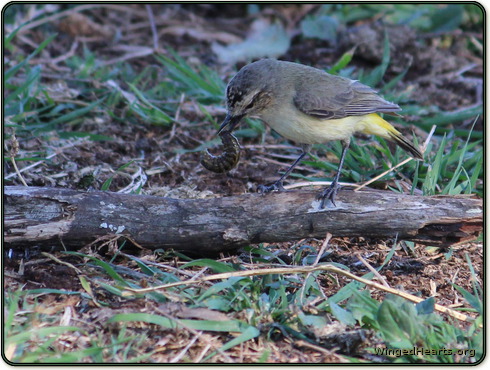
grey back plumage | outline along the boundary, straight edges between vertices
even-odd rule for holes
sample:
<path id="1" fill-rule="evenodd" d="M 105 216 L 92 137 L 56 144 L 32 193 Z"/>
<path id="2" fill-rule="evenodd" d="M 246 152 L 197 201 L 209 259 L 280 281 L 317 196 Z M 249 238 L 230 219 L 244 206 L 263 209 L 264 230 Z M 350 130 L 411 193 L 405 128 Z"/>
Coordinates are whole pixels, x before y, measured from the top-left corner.
<path id="1" fill-rule="evenodd" d="M 321 119 L 337 119 L 349 116 L 358 116 L 376 112 L 394 114 L 402 109 L 396 104 L 389 102 L 379 96 L 375 90 L 355 80 L 329 74 L 319 69 L 295 63 L 270 59 L 263 59 L 246 66 L 239 71 L 227 86 L 227 102 L 229 110 L 239 110 L 242 114 L 253 108 L 257 111 L 268 104 L 262 104 L 265 100 L 280 96 L 284 99 L 291 99 L 296 108 L 306 114 Z M 274 89 L 280 83 L 281 89 Z"/>
<path id="2" fill-rule="evenodd" d="M 358 81 L 331 75 L 317 69 L 317 73 L 311 74 L 305 74 L 303 81 L 310 78 L 310 82 L 302 83 L 295 86 L 296 93 L 293 99 L 296 107 L 305 114 L 322 119 L 334 119 L 343 118 L 347 116 L 356 116 L 379 112 L 384 113 L 392 113 L 402 110 L 398 105 L 387 101 L 378 95 L 376 91 Z"/>

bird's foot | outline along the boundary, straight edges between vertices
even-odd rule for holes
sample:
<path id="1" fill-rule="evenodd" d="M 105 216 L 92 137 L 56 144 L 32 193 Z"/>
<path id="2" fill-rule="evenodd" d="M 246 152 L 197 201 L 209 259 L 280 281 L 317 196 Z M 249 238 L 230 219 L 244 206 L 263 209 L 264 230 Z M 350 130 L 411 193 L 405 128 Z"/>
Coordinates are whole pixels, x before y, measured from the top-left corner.
<path id="1" fill-rule="evenodd" d="M 317 200 L 321 201 L 320 205 L 320 209 L 323 209 L 328 200 L 332 203 L 335 208 L 336 206 L 334 199 L 337 193 L 341 187 L 335 182 L 330 185 L 330 186 L 326 188 L 317 196 Z"/>
<path id="2" fill-rule="evenodd" d="M 273 184 L 268 186 L 266 185 L 259 185 L 257 188 L 257 192 L 262 194 L 263 193 L 269 193 L 275 191 L 282 192 L 280 191 L 285 191 L 282 181 L 278 181 Z"/>

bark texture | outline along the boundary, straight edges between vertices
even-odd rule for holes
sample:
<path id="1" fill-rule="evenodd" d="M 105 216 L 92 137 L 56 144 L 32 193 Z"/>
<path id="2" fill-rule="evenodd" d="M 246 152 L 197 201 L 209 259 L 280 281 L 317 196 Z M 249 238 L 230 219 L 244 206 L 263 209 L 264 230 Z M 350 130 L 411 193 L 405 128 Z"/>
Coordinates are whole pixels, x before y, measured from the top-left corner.
<path id="1" fill-rule="evenodd" d="M 365 191 L 357 192 L 342 190 L 337 194 L 336 207 L 320 210 L 315 199 L 316 191 L 298 190 L 267 194 L 250 194 L 221 198 L 199 199 L 177 199 L 96 191 L 87 192 L 61 188 L 6 186 L 4 190 L 4 242 L 9 246 L 23 247 L 62 244 L 72 249 L 81 247 L 102 236 L 113 234 L 125 235 L 144 247 L 152 249 L 165 248 L 203 253 L 231 250 L 251 243 L 291 241 L 309 237 L 324 238 L 327 232 L 335 236 L 355 236 L 404 239 L 426 244 L 442 246 L 472 240 L 482 231 L 483 223 L 482 200 L 466 196 L 433 196 L 429 197 L 402 195 L 386 191 Z"/>

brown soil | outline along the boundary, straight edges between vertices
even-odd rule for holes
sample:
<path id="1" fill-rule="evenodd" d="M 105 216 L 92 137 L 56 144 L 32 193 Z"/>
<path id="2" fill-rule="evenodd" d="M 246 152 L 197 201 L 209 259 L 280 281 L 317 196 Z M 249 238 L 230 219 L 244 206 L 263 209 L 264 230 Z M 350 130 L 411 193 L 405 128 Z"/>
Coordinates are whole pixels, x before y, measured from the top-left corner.
<path id="1" fill-rule="evenodd" d="M 129 175 L 140 167 L 149 174 L 142 191 L 147 194 L 177 197 L 226 196 L 255 191 L 257 184 L 272 182 L 297 153 L 289 149 L 270 149 L 284 141 L 267 133 L 263 138 L 243 138 L 241 163 L 229 174 L 214 174 L 199 166 L 199 152 L 181 152 L 193 150 L 214 137 L 216 129 L 207 124 L 192 126 L 188 123 L 203 119 L 194 101 L 185 99 L 179 106 L 180 114 L 178 121 L 170 128 L 142 123 L 131 126 L 113 119 L 103 112 L 95 119 L 86 119 L 66 129 L 111 137 L 111 141 L 82 141 L 62 150 L 50 160 L 24 173 L 28 185 L 100 189 L 103 183 L 113 175 L 113 180 L 108 190 L 117 191 L 130 183 Z M 392 60 L 386 78 L 392 78 L 410 65 L 409 71 L 397 88 L 401 91 L 416 91 L 411 98 L 423 105 L 450 111 L 481 102 L 482 60 L 466 47 L 471 37 L 481 40 L 482 34 L 462 31 L 447 35 L 421 35 L 409 28 L 392 26 L 390 34 Z M 63 63 L 49 62 L 54 57 L 67 54 L 74 41 L 74 36 L 85 37 L 97 60 L 108 60 L 120 56 L 115 50 L 116 43 L 149 46 L 151 37 L 147 13 L 143 5 L 127 5 L 133 10 L 124 12 L 102 7 L 83 12 L 94 22 L 88 22 L 86 17 L 74 18 L 70 21 L 48 23 L 45 28 L 33 28 L 23 35 L 35 44 L 40 44 L 47 30 L 63 32 L 61 37 L 52 42 L 37 62 L 43 63 L 43 83 L 51 84 L 67 71 Z M 381 273 L 390 286 L 427 297 L 435 295 L 438 304 L 460 308 L 464 301 L 451 282 L 472 292 L 471 279 L 465 255 L 469 257 L 478 277 L 483 278 L 483 252 L 481 242 L 453 247 L 453 254 L 447 259 L 444 252 L 416 246 L 414 250 L 400 248 Z M 220 65 L 210 50 L 210 42 L 183 31 L 193 24 L 211 33 L 219 30 L 232 36 L 244 36 L 252 19 L 243 17 L 245 5 L 204 5 L 170 6 L 154 4 L 152 8 L 159 29 L 172 26 L 159 40 L 166 47 L 173 47 L 179 55 L 195 63 L 203 63 L 217 70 L 225 81 L 229 79 L 236 66 Z M 276 340 L 268 341 L 261 337 L 247 344 L 241 353 L 239 347 L 215 358 L 220 362 L 256 362 L 265 348 L 270 351 L 269 362 L 314 363 L 344 361 L 339 353 L 368 359 L 362 348 L 376 344 L 370 334 L 346 330 L 332 345 L 327 338 L 315 349 L 278 334 Z M 331 66 L 348 48 L 360 44 L 350 65 L 371 69 L 380 63 L 384 28 L 379 23 L 370 22 L 356 25 L 344 31 L 349 34 L 335 47 L 324 41 L 294 37 L 289 51 L 281 58 L 321 67 Z M 16 254 L 5 259 L 4 288 L 9 291 L 44 288 L 82 291 L 79 275 L 71 266 L 57 262 L 32 249 L 29 256 Z M 40 306 L 57 308 L 72 307 L 78 320 L 93 323 L 85 326 L 89 333 L 96 327 L 103 328 L 106 318 L 117 312 L 161 312 L 158 303 L 141 299 L 129 300 L 110 295 L 106 290 L 93 291 L 96 298 L 110 307 L 97 306 L 92 300 L 78 296 L 47 295 L 38 299 Z M 335 262 L 347 265 L 357 276 L 368 271 L 355 255 L 360 255 L 375 268 L 383 262 L 392 245 L 392 240 L 368 240 L 360 237 L 355 239 L 337 238 L 330 242 L 329 255 L 321 262 Z M 193 338 L 192 332 L 130 327 L 133 334 L 146 334 L 149 350 L 166 347 L 150 360 L 157 362 L 166 362 L 176 356 Z M 298 25 L 296 17 L 311 10 L 311 5 L 277 5 L 264 12 L 281 17 L 292 30 Z M 205 333 L 189 348 L 188 357 L 195 359 L 208 343 L 217 348 L 231 339 L 230 334 L 213 335 Z M 319 250 L 322 240 L 305 240 L 300 243 L 286 243 L 262 247 L 290 256 L 298 245 L 310 245 Z M 100 270 L 87 266 L 78 258 L 55 253 L 56 257 L 78 268 L 83 275 L 92 276 L 100 274 Z M 328 277 L 322 277 L 321 283 L 326 296 L 332 295 L 350 281 L 340 276 L 335 285 Z M 155 64 L 153 56 L 127 60 L 136 71 Z M 20 139 L 21 150 L 33 151 L 47 145 L 36 139 Z M 303 164 L 298 171 L 304 175 L 331 176 L 314 170 Z M 47 139 L 52 149 L 66 145 L 67 141 L 54 136 Z M 121 268 L 136 269 L 127 258 L 115 261 Z M 149 259 L 151 253 L 134 248 L 127 252 Z M 111 47 L 107 47 L 107 35 L 112 35 L 121 31 L 124 39 L 111 38 Z M 18 46 L 26 54 L 32 52 L 32 45 L 20 42 Z M 117 174 L 113 171 L 135 159 L 135 164 Z M 4 165 L 4 174 L 15 172 L 9 160 Z M 18 177 L 5 181 L 4 185 L 21 185 Z M 72 348 L 83 347 L 83 340 L 73 339 Z M 121 116 L 127 107 L 121 106 L 114 112 L 115 116 Z M 95 179 L 84 185 L 82 180 L 95 173 Z M 77 55 L 83 55 L 83 47 L 81 43 L 74 51 Z M 238 262 L 246 261 L 240 256 L 222 256 L 226 260 L 236 257 Z M 373 295 L 381 300 L 385 294 L 374 291 Z M 113 254 L 109 251 L 100 258 L 110 259 Z M 218 122 L 224 115 L 223 109 L 215 117 Z M 161 263 L 175 263 L 175 257 Z M 279 152 L 284 156 L 280 160 L 275 157 Z M 408 120 L 415 122 L 418 118 L 411 116 Z M 108 334 L 116 328 L 106 327 Z"/>

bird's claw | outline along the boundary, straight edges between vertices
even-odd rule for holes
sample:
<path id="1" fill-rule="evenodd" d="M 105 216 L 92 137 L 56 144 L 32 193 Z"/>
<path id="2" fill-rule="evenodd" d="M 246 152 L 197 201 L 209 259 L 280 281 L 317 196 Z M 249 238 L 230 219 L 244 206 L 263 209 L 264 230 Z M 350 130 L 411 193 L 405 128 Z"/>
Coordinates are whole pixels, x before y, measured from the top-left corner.
<path id="1" fill-rule="evenodd" d="M 282 182 L 277 182 L 273 184 L 268 186 L 266 185 L 259 185 L 257 188 L 257 192 L 262 194 L 271 192 L 276 191 L 280 192 L 281 191 L 285 191 L 285 189 L 283 186 Z"/>
<path id="2" fill-rule="evenodd" d="M 328 188 L 324 189 L 319 195 L 318 193 L 317 200 L 321 201 L 320 205 L 320 209 L 326 208 L 325 207 L 325 205 L 328 199 L 331 202 L 335 208 L 336 206 L 334 199 L 340 187 L 336 182 L 335 184 L 331 184 Z"/>

